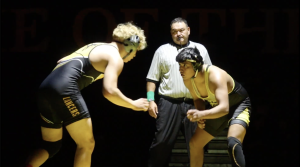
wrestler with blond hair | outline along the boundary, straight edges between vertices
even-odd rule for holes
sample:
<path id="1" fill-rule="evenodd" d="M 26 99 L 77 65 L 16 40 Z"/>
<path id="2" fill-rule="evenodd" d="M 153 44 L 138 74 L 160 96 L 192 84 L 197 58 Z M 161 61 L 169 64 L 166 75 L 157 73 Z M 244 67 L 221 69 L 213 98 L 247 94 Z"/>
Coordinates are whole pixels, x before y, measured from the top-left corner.
<path id="1" fill-rule="evenodd" d="M 65 126 L 68 132 L 77 145 L 74 161 L 74 167 L 91 167 L 91 157 L 95 144 L 92 128 L 92 120 L 85 102 L 81 94 L 81 90 L 99 79 L 103 79 L 103 86 L 102 90 L 104 97 L 113 103 L 122 107 L 129 108 L 136 111 L 147 111 L 149 104 L 146 98 L 142 98 L 133 100 L 125 96 L 118 88 L 118 78 L 123 69 L 124 63 L 128 62 L 135 57 L 137 51 L 142 50 L 146 47 L 146 38 L 143 30 L 132 23 L 129 22 L 117 25 L 113 32 L 113 41 L 106 43 L 99 42 L 86 45 L 69 55 L 59 60 L 56 66 L 41 84 L 38 91 L 38 105 L 40 113 L 41 121 L 42 142 L 40 146 L 28 159 L 26 163 L 26 167 L 38 167 L 44 163 L 47 159 L 53 157 L 60 149 L 62 142 L 63 126 Z"/>

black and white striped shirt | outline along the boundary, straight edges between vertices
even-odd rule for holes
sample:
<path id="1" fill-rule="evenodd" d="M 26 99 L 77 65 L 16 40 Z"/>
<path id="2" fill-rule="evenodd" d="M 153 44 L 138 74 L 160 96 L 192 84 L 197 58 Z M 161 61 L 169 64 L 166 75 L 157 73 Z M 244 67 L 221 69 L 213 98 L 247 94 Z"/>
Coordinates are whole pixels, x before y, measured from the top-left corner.
<path id="1" fill-rule="evenodd" d="M 169 43 L 161 46 L 157 49 L 155 53 L 148 73 L 146 79 L 154 81 L 160 81 L 158 92 L 161 95 L 168 96 L 174 98 L 180 98 L 184 97 L 188 98 L 192 98 L 192 97 L 189 91 L 185 86 L 182 78 L 179 71 L 179 65 L 176 61 L 176 57 L 181 50 L 186 47 L 179 47 L 173 44 Z M 196 46 L 200 53 L 203 58 L 204 63 L 207 64 L 212 65 L 209 55 L 205 47 L 201 44 L 190 41 L 187 47 L 194 47 Z"/>

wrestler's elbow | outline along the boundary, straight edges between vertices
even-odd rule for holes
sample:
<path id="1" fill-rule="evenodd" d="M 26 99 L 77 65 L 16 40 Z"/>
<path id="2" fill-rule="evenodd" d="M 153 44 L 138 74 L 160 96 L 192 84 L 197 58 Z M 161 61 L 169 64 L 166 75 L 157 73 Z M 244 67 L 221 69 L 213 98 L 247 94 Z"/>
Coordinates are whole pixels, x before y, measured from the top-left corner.
<path id="1" fill-rule="evenodd" d="M 223 115 L 225 115 L 229 114 L 229 106 L 227 105 L 222 105 L 224 106 L 219 106 L 221 107 L 221 111 Z"/>
<path id="2" fill-rule="evenodd" d="M 108 99 L 115 95 L 116 94 L 116 90 L 113 88 L 103 88 L 102 91 L 103 96 Z"/>

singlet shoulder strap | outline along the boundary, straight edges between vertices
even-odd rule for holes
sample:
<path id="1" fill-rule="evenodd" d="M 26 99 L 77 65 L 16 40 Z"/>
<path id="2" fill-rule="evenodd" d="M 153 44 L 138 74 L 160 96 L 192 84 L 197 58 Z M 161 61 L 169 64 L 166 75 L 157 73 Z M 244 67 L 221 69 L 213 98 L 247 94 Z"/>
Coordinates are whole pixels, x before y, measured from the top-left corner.
<path id="1" fill-rule="evenodd" d="M 197 97 L 203 99 L 200 94 L 200 93 L 197 88 L 195 83 L 194 78 L 191 78 L 191 81 L 193 89 Z M 205 81 L 206 89 L 210 92 L 208 85 L 208 73 L 207 75 L 208 70 L 211 65 L 207 65 L 206 69 L 205 70 Z"/>
<path id="2" fill-rule="evenodd" d="M 195 83 L 194 78 L 191 78 L 191 81 L 193 89 L 197 97 L 202 99 L 200 94 L 197 88 Z"/>
<path id="3" fill-rule="evenodd" d="M 235 88 L 236 84 L 234 79 L 229 75 L 232 80 L 233 84 L 232 90 L 228 93 L 229 95 L 232 91 L 233 93 L 233 91 Z"/>
<path id="4" fill-rule="evenodd" d="M 208 72 L 208 68 L 212 65 L 207 65 L 206 70 L 204 71 Z"/>
<path id="5" fill-rule="evenodd" d="M 209 67 L 212 65 L 207 65 L 206 69 L 205 70 L 205 83 L 206 89 L 208 93 L 208 97 L 211 95 L 215 95 L 210 91 L 209 86 L 209 82 L 208 73 Z"/>

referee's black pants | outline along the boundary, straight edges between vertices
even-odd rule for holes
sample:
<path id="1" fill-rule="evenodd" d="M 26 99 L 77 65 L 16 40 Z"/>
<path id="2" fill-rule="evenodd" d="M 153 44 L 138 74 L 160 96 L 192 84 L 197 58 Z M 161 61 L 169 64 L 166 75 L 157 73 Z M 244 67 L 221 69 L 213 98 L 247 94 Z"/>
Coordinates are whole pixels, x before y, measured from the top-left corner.
<path id="1" fill-rule="evenodd" d="M 188 154 L 189 157 L 189 142 L 195 131 L 197 127 L 197 123 L 191 122 L 186 118 L 186 114 L 189 109 L 195 108 L 193 104 L 193 99 L 186 100 L 182 99 L 167 98 L 169 97 L 162 96 L 159 101 L 158 106 L 158 113 L 156 121 L 156 127 L 157 131 L 155 132 L 155 136 L 153 140 L 151 145 L 149 154 L 148 167 L 167 167 L 170 160 L 170 156 L 174 145 L 176 141 L 179 129 L 185 137 Z"/>

